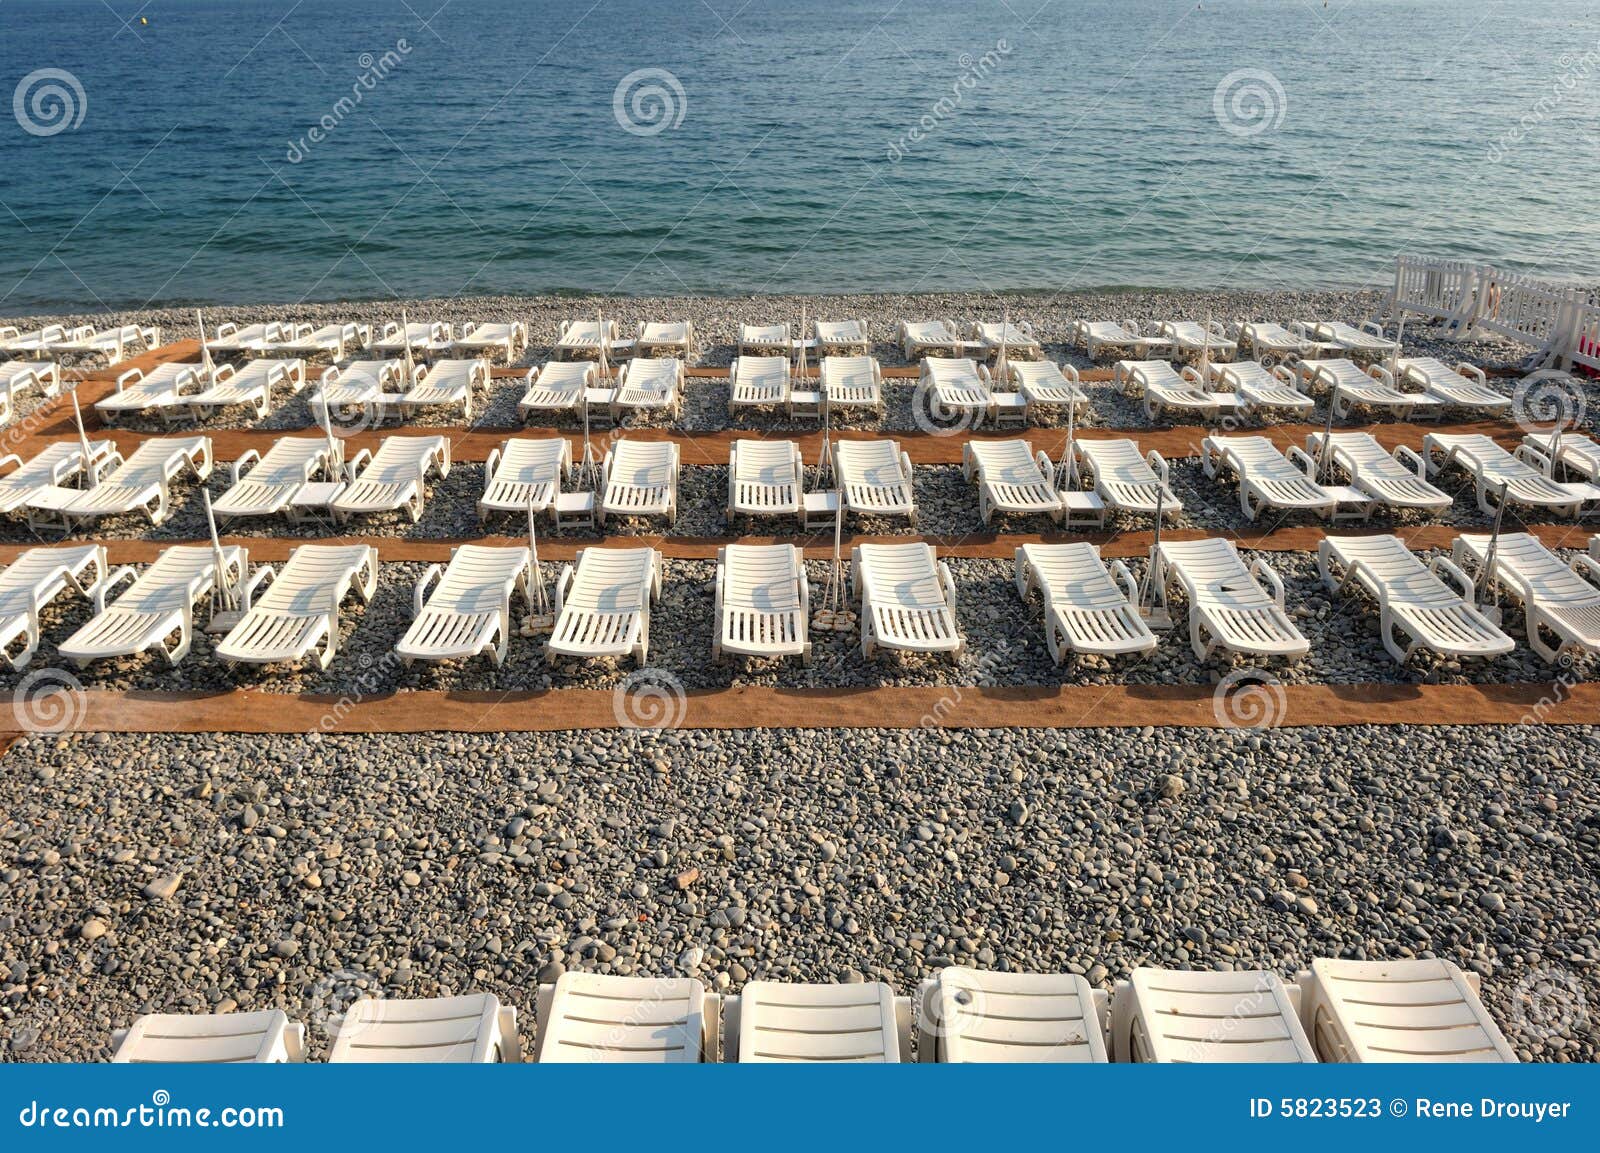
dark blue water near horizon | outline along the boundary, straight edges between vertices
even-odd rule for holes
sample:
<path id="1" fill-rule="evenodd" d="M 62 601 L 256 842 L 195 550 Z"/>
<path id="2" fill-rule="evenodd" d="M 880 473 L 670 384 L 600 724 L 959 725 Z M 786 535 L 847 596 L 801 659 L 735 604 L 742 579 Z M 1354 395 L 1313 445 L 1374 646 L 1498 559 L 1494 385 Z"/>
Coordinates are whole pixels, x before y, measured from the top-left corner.
<path id="1" fill-rule="evenodd" d="M 1600 6 L 1586 0 L 688 0 L 58 0 L 7 0 L 0 8 L 0 96 L 13 95 L 12 116 L 0 115 L 0 311 L 543 292 L 710 293 L 1084 289 L 1100 286 L 1312 287 L 1381 281 L 1399 250 L 1471 257 L 1566 279 L 1600 279 L 1600 224 L 1591 187 L 1600 153 Z"/>

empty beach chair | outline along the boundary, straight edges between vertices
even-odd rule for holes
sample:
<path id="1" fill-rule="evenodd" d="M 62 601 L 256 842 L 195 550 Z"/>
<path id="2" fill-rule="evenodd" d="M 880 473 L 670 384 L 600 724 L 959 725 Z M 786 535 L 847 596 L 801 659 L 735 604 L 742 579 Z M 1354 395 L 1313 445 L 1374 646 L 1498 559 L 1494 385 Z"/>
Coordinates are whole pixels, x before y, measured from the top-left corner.
<path id="1" fill-rule="evenodd" d="M 413 523 L 419 521 L 425 506 L 427 478 L 433 473 L 441 481 L 448 477 L 451 466 L 450 442 L 444 435 L 426 436 L 392 436 L 385 438 L 376 454 L 364 449 L 347 465 L 348 485 L 330 504 L 335 521 L 342 522 L 354 515 L 395 512 L 404 509 Z"/>
<path id="2" fill-rule="evenodd" d="M 1318 569 L 1325 584 L 1333 593 L 1344 593 L 1353 582 L 1376 600 L 1380 610 L 1380 635 L 1385 648 L 1397 662 L 1405 664 L 1420 647 L 1453 657 L 1495 657 L 1512 651 L 1515 643 L 1473 606 L 1474 584 L 1452 561 L 1439 556 L 1426 566 L 1395 536 L 1323 538 L 1318 547 Z"/>
<path id="3" fill-rule="evenodd" d="M 730 449 L 728 519 L 741 515 L 755 517 L 800 516 L 803 504 L 804 465 L 798 443 L 790 441 L 767 441 L 742 439 L 734 442 Z"/>
<path id="4" fill-rule="evenodd" d="M 901 321 L 898 326 L 898 340 L 908 361 L 914 361 L 929 353 L 937 353 L 958 358 L 966 347 L 952 321 L 944 320 L 918 321 Z"/>
<path id="5" fill-rule="evenodd" d="M 479 520 L 486 520 L 491 513 L 504 513 L 512 516 L 542 513 L 553 509 L 564 482 L 570 477 L 572 466 L 570 444 L 564 437 L 542 439 L 510 438 L 490 453 L 485 466 L 485 490 L 477 505 Z"/>
<path id="6" fill-rule="evenodd" d="M 137 655 L 153 649 L 159 650 L 171 666 L 179 663 L 190 651 L 193 637 L 195 604 L 210 595 L 217 578 L 217 550 L 210 545 L 166 547 L 141 575 L 124 565 L 111 572 L 94 590 L 95 616 L 59 646 L 60 656 L 82 667 L 98 659 Z M 228 578 L 236 587 L 244 583 L 247 566 L 247 552 L 235 545 L 220 550 Z M 106 603 L 111 590 L 129 578 L 134 582 L 114 602 Z"/>
<path id="7" fill-rule="evenodd" d="M 702 983 L 695 978 L 635 977 L 567 971 L 553 984 L 539 987 L 536 1061 L 544 1063 L 697 1063 L 713 1059 L 719 1046 L 716 996 L 707 994 Z"/>
<path id="8" fill-rule="evenodd" d="M 852 549 L 852 592 L 862 605 L 862 654 L 869 660 L 878 647 L 916 653 L 944 652 L 958 663 L 966 645 L 956 621 L 956 598 L 954 582 L 947 564 L 936 561 L 933 547 L 924 542 L 900 544 L 862 544 Z"/>
<path id="9" fill-rule="evenodd" d="M 55 362 L 18 360 L 0 363 L 0 409 L 4 410 L 0 417 L 0 423 L 8 423 L 17 402 L 30 391 L 36 391 L 46 398 L 58 393 L 61 383 L 60 368 Z"/>
<path id="10" fill-rule="evenodd" d="M 969 441 L 963 446 L 963 475 L 970 484 L 975 478 L 979 486 L 981 520 L 988 525 L 996 512 L 1011 515 L 1046 515 L 1059 524 L 1064 514 L 1061 498 L 1055 487 L 1055 468 L 1048 455 L 1041 451 L 1035 456 L 1025 440 Z"/>
<path id="11" fill-rule="evenodd" d="M 113 1034 L 114 1063 L 202 1064 L 207 1063 L 283 1063 L 305 1061 L 305 1030 L 302 1024 L 291 1023 L 281 1010 L 209 1014 L 149 1014 L 137 1018 L 131 1028 Z"/>
<path id="12" fill-rule="evenodd" d="M 919 1061 L 949 1063 L 1103 1063 L 1109 1059 L 1101 1022 L 1103 994 L 1096 993 L 1082 976 L 1068 973 L 1044 974 L 987 971 L 948 965 L 920 990 Z"/>
<path id="13" fill-rule="evenodd" d="M 174 414 L 183 412 L 190 399 L 205 389 L 196 365 L 176 364 L 162 364 L 149 370 L 131 369 L 116 378 L 114 392 L 94 403 L 103 423 L 112 424 L 121 416 L 153 413 L 170 419 Z"/>
<path id="14" fill-rule="evenodd" d="M 1479 997 L 1476 978 L 1448 960 L 1415 958 L 1386 961 L 1316 959 L 1302 983 L 1302 1018 L 1318 1057 L 1322 1062 L 1465 1062 L 1516 1063 L 1517 1057 Z"/>
<path id="15" fill-rule="evenodd" d="M 395 377 L 401 391 L 381 393 L 378 403 L 378 417 L 384 420 L 392 410 L 404 414 L 423 408 L 461 408 L 463 420 L 471 421 L 475 390 L 489 388 L 490 368 L 488 360 L 442 360 L 418 368 L 412 381 L 407 387 L 403 372 Z"/>
<path id="16" fill-rule="evenodd" d="M 517 359 L 526 347 L 528 342 L 526 327 L 521 321 L 483 323 L 468 321 L 462 327 L 460 335 L 456 336 L 451 345 L 451 354 L 473 358 L 501 356 L 508 365 Z"/>
<path id="17" fill-rule="evenodd" d="M 1524 443 L 1511 454 L 1487 435 L 1431 433 L 1424 437 L 1423 452 L 1429 474 L 1435 476 L 1454 463 L 1472 474 L 1479 508 L 1492 516 L 1503 485 L 1507 503 L 1548 510 L 1562 516 L 1575 518 L 1600 512 L 1600 487 L 1584 482 L 1559 482 L 1547 475 L 1548 459 Z"/>
<path id="18" fill-rule="evenodd" d="M 1026 603 L 1031 590 L 1039 592 L 1045 617 L 1047 646 L 1053 660 L 1060 665 L 1071 652 L 1107 657 L 1154 650 L 1157 640 L 1137 611 L 1138 588 L 1130 571 L 1120 560 L 1112 562 L 1109 571 L 1101 558 L 1099 547 L 1088 543 L 1030 544 L 1015 549 L 1015 581 L 1019 596 Z"/>
<path id="19" fill-rule="evenodd" d="M 664 410 L 674 418 L 681 414 L 685 376 L 684 361 L 676 358 L 634 358 L 622 367 L 618 386 L 609 407 L 613 421 L 621 421 L 628 413 Z"/>
<path id="20" fill-rule="evenodd" d="M 1219 649 L 1251 656 L 1297 658 L 1309 651 L 1309 643 L 1294 625 L 1285 608 L 1283 580 L 1259 557 L 1247 567 L 1231 540 L 1214 538 L 1195 541 L 1163 541 L 1156 552 L 1152 577 L 1159 607 L 1167 608 L 1173 588 L 1180 587 L 1187 598 L 1191 647 L 1202 662 Z"/>
<path id="21" fill-rule="evenodd" d="M 552 361 L 540 366 L 529 369 L 525 377 L 526 390 L 518 405 L 519 411 L 525 422 L 544 414 L 572 413 L 577 411 L 584 398 L 586 389 L 592 387 L 597 377 L 597 369 L 594 364 L 568 361 Z"/>
<path id="22" fill-rule="evenodd" d="M 909 457 L 894 440 L 879 439 L 868 441 L 847 440 L 833 442 L 834 473 L 845 509 L 861 515 L 888 516 L 905 516 L 914 528 L 917 522 L 912 469 Z"/>
<path id="23" fill-rule="evenodd" d="M 1155 351 L 1170 352 L 1174 344 L 1169 337 L 1153 333 L 1144 334 L 1137 322 L 1130 320 L 1120 322 L 1079 320 L 1072 323 L 1070 330 L 1071 341 L 1083 347 L 1090 359 L 1097 359 L 1102 351 L 1109 349 L 1115 352 L 1132 352 L 1135 358 L 1143 360 Z"/>
<path id="24" fill-rule="evenodd" d="M 605 321 L 603 327 L 600 321 L 576 319 L 562 322 L 553 351 L 557 360 L 581 356 L 597 358 L 602 347 L 609 350 L 619 343 L 620 331 L 616 320 Z"/>
<path id="25" fill-rule="evenodd" d="M 1315 401 L 1296 387 L 1294 373 L 1280 364 L 1270 369 L 1253 360 L 1211 365 L 1211 377 L 1237 397 L 1239 415 L 1252 418 L 1262 412 L 1277 411 L 1304 416 L 1314 411 Z"/>
<path id="26" fill-rule="evenodd" d="M 322 325 L 314 328 L 309 325 L 298 326 L 293 333 L 287 333 L 282 341 L 268 344 L 267 351 L 274 354 L 296 356 L 307 359 L 325 357 L 333 361 L 343 361 L 354 353 L 368 348 L 372 341 L 371 325 L 351 322 Z"/>
<path id="27" fill-rule="evenodd" d="M 40 640 L 40 613 L 57 597 L 69 590 L 92 600 L 97 587 L 109 574 L 104 545 L 90 544 L 66 548 L 35 548 L 24 551 L 0 573 L 0 656 L 13 671 L 20 671 L 31 661 Z M 19 639 L 23 643 L 20 649 L 15 647 Z"/>
<path id="28" fill-rule="evenodd" d="M 144 442 L 131 456 L 119 462 L 113 457 L 109 471 L 94 486 L 84 489 L 48 487 L 34 491 L 27 500 L 27 519 L 31 528 L 49 527 L 69 533 L 75 526 L 109 516 L 143 512 L 154 526 L 163 523 L 170 514 L 170 484 L 186 471 L 197 482 L 205 482 L 213 467 L 211 439 L 203 436 L 176 438 L 153 438 Z"/>
<path id="29" fill-rule="evenodd" d="M 1208 420 L 1213 420 L 1236 411 L 1240 400 L 1234 393 L 1209 390 L 1197 368 L 1185 366 L 1180 373 L 1169 362 L 1162 360 L 1132 361 L 1123 360 L 1116 364 L 1113 380 L 1130 395 L 1143 398 L 1145 411 L 1152 420 L 1158 419 L 1163 411 L 1172 409 Z"/>
<path id="30" fill-rule="evenodd" d="M 376 423 L 384 394 L 397 385 L 402 372 L 402 363 L 396 359 L 382 360 L 358 360 L 342 367 L 335 365 L 325 369 L 315 391 L 308 400 L 309 409 L 320 421 L 325 417 L 331 421 L 335 414 L 355 412 L 370 423 Z"/>
<path id="31" fill-rule="evenodd" d="M 1171 970 L 1142 967 L 1134 969 L 1127 983 L 1119 983 L 1111 999 L 1112 1057 L 1123 1062 L 1315 1063 L 1317 1059 L 1288 988 L 1276 974 L 1258 969 L 1223 972 L 1200 970 Z"/>
<path id="32" fill-rule="evenodd" d="M 14 466 L 11 471 L 0 476 L 0 515 L 9 514 L 25 507 L 33 497 L 43 489 L 79 487 L 98 477 L 121 460 L 110 439 L 90 442 L 90 460 L 85 462 L 79 442 L 73 440 L 52 442 L 25 463 L 14 453 L 0 457 L 0 469 L 9 464 Z M 87 470 L 93 476 L 84 476 Z"/>
<path id="33" fill-rule="evenodd" d="M 1163 517 L 1175 517 L 1181 514 L 1183 505 L 1171 488 L 1167 462 L 1154 449 L 1148 454 L 1142 454 L 1137 443 L 1129 439 L 1079 440 L 1074 442 L 1074 455 L 1079 474 L 1108 509 L 1119 512 L 1154 516 L 1159 503 Z"/>
<path id="34" fill-rule="evenodd" d="M 784 983 L 758 980 L 746 983 L 740 996 L 726 1001 L 724 1059 L 745 1062 L 815 1062 L 898 1063 L 909 1055 L 909 1006 L 904 1024 L 891 987 L 879 982 L 824 984 Z"/>
<path id="35" fill-rule="evenodd" d="M 831 411 L 840 411 L 857 408 L 870 408 L 881 416 L 885 407 L 882 392 L 882 377 L 881 368 L 876 358 L 868 356 L 830 356 L 821 359 L 818 379 L 822 408 Z M 795 415 L 795 408 L 791 404 L 791 415 Z"/>
<path id="36" fill-rule="evenodd" d="M 1176 356 L 1185 359 L 1199 359 L 1209 351 L 1209 357 L 1214 360 L 1230 360 L 1237 354 L 1237 343 L 1227 336 L 1225 328 L 1221 322 L 1214 320 L 1207 325 L 1197 322 L 1172 321 L 1160 322 L 1158 332 L 1172 341 Z"/>
<path id="37" fill-rule="evenodd" d="M 394 650 L 407 665 L 414 661 L 467 660 L 486 652 L 497 667 L 504 663 L 512 631 L 511 606 L 514 592 L 528 601 L 531 554 L 529 548 L 463 545 L 453 549 L 447 568 L 432 563 L 417 581 L 413 591 L 413 621 Z M 426 590 L 436 581 L 437 587 L 429 597 Z"/>
<path id="38" fill-rule="evenodd" d="M 1364 517 L 1370 515 L 1374 502 L 1359 496 L 1354 507 L 1341 509 L 1338 494 L 1315 482 L 1316 461 L 1297 446 L 1291 446 L 1286 456 L 1267 438 L 1260 436 L 1206 436 L 1201 443 L 1201 464 L 1205 475 L 1213 479 L 1223 479 L 1231 472 L 1237 479 L 1241 507 L 1248 520 L 1255 521 L 1263 510 L 1308 511 L 1330 520 L 1341 514 Z"/>
<path id="39" fill-rule="evenodd" d="M 660 554 L 654 548 L 588 548 L 579 550 L 576 564 L 565 566 L 555 588 L 556 623 L 546 646 L 546 654 L 580 660 L 632 656 L 640 667 L 647 663 L 650 637 L 651 604 L 661 595 L 662 565 Z"/>
<path id="40" fill-rule="evenodd" d="M 342 1015 L 328 1058 L 329 1063 L 496 1063 L 521 1061 L 515 1009 L 501 1004 L 493 994 L 470 994 L 461 996 L 411 1000 L 364 997 L 353 1002 Z"/>
<path id="41" fill-rule="evenodd" d="M 1348 473 L 1353 487 L 1374 501 L 1398 509 L 1412 509 L 1438 512 L 1453 506 L 1453 498 L 1427 481 L 1426 463 L 1418 453 L 1403 444 L 1389 454 L 1369 432 L 1334 432 L 1328 440 L 1328 458 Z M 1307 452 L 1313 458 L 1322 459 L 1324 436 L 1321 432 L 1308 435 Z M 1324 485 L 1333 491 L 1338 486 Z"/>
<path id="42" fill-rule="evenodd" d="M 306 545 L 295 548 L 280 571 L 266 565 L 254 572 L 245 588 L 254 597 L 243 617 L 214 648 L 214 655 L 228 667 L 242 663 L 259 665 L 307 660 L 326 670 L 339 649 L 339 611 L 346 596 L 353 591 L 363 604 L 369 604 L 378 584 L 378 552 L 369 545 Z M 264 593 L 258 591 L 263 581 L 270 581 Z"/>
<path id="43" fill-rule="evenodd" d="M 1512 405 L 1512 398 L 1490 387 L 1482 370 L 1464 362 L 1452 368 L 1437 358 L 1403 358 L 1398 361 L 1400 381 L 1419 386 L 1425 395 L 1443 407 L 1494 414 L 1508 412 Z"/>
<path id="44" fill-rule="evenodd" d="M 918 392 L 925 397 L 932 417 L 936 420 L 954 420 L 979 428 L 985 416 L 991 415 L 995 405 L 988 369 L 970 358 L 952 358 L 928 355 L 922 361 Z"/>
<path id="45" fill-rule="evenodd" d="M 607 516 L 638 517 L 665 516 L 671 525 L 676 521 L 680 449 L 676 443 L 632 441 L 618 440 L 606 453 L 602 465 L 602 496 L 598 509 L 599 524 L 603 529 Z"/>
<path id="46" fill-rule="evenodd" d="M 742 354 L 734 359 L 730 367 L 730 387 L 728 407 L 730 415 L 742 408 L 788 408 L 791 389 L 790 362 L 787 356 L 754 356 Z"/>
<path id="47" fill-rule="evenodd" d="M 871 350 L 871 342 L 867 322 L 863 319 L 849 319 L 841 321 L 824 321 L 819 319 L 814 322 L 815 339 L 819 354 L 823 356 L 867 356 Z"/>
<path id="48" fill-rule="evenodd" d="M 1392 356 L 1397 348 L 1396 342 L 1384 336 L 1382 326 L 1373 321 L 1366 321 L 1358 328 L 1342 322 L 1319 322 L 1307 326 L 1312 336 L 1317 340 L 1335 344 L 1349 355 L 1367 358 L 1386 358 Z"/>
<path id="49" fill-rule="evenodd" d="M 742 358 L 748 356 L 782 356 L 786 361 L 794 350 L 790 327 L 787 323 L 766 325 L 740 323 L 738 339 L 738 356 Z"/>
<path id="50" fill-rule="evenodd" d="M 712 649 L 714 661 L 728 655 L 763 658 L 801 657 L 803 664 L 810 664 L 809 617 L 809 588 L 801 549 L 790 544 L 757 546 L 729 545 L 719 548 L 714 611 L 718 622 Z"/>
<path id="51" fill-rule="evenodd" d="M 1576 477 L 1593 483 L 1600 482 L 1600 445 L 1590 438 L 1572 431 L 1565 431 L 1558 438 L 1550 433 L 1529 433 L 1524 438 L 1523 444 L 1532 449 L 1549 467 L 1543 470 L 1554 479 Z"/>
<path id="52" fill-rule="evenodd" d="M 1033 328 L 1026 322 L 1017 323 L 976 321 L 968 329 L 969 345 L 975 344 L 985 359 L 997 357 L 1001 348 L 1005 348 L 1008 359 L 1014 357 L 1024 359 L 1036 358 L 1042 355 L 1042 345 L 1035 335 Z"/>
<path id="53" fill-rule="evenodd" d="M 1294 365 L 1297 376 L 1309 389 L 1324 388 L 1330 390 L 1335 419 L 1346 419 L 1356 407 L 1388 412 L 1401 421 L 1414 417 L 1434 419 L 1443 412 L 1438 401 L 1422 393 L 1407 393 L 1396 389 L 1391 373 L 1380 365 L 1365 371 L 1349 359 L 1303 360 Z"/>
<path id="54" fill-rule="evenodd" d="M 1077 369 L 1069 365 L 1063 368 L 1048 360 L 1008 362 L 1008 374 L 1011 381 L 1017 388 L 1025 402 L 1024 421 L 1033 421 L 1037 409 L 1045 407 L 1073 408 L 1080 417 L 1087 413 L 1090 403 L 1088 395 L 1080 388 Z"/>
<path id="55" fill-rule="evenodd" d="M 237 369 L 231 364 L 220 367 L 205 390 L 182 399 L 191 416 L 198 418 L 208 412 L 238 406 L 249 406 L 257 419 L 264 418 L 270 409 L 272 388 L 283 384 L 297 394 L 305 385 L 305 363 L 298 359 L 261 359 L 252 361 Z"/>
<path id="56" fill-rule="evenodd" d="M 636 355 L 644 357 L 663 352 L 686 359 L 694 355 L 695 341 L 694 326 L 690 320 L 664 322 L 652 321 L 639 323 L 635 345 Z"/>
<path id="57" fill-rule="evenodd" d="M 66 339 L 68 331 L 64 326 L 56 324 L 25 332 L 20 331 L 14 326 L 0 326 L 0 351 L 34 357 L 42 357 L 48 348 Z"/>
<path id="58" fill-rule="evenodd" d="M 242 327 L 235 322 L 225 322 L 217 326 L 205 341 L 206 348 L 215 356 L 238 356 L 262 353 L 270 346 L 282 343 L 291 334 L 282 323 L 274 322 L 248 324 Z"/>
<path id="59" fill-rule="evenodd" d="M 1545 660 L 1556 664 L 1564 651 L 1579 650 L 1591 653 L 1600 652 L 1600 563 L 1588 555 L 1577 555 L 1569 565 L 1529 533 L 1502 533 L 1495 546 L 1495 578 L 1523 607 L 1529 646 Z M 1477 574 L 1487 562 L 1489 536 L 1463 533 L 1455 539 L 1452 554 L 1458 568 Z"/>
<path id="60" fill-rule="evenodd" d="M 1305 357 L 1312 354 L 1312 341 L 1302 324 L 1297 323 L 1293 332 L 1276 323 L 1248 321 L 1239 323 L 1236 336 L 1239 349 L 1256 361 L 1268 366 L 1280 364 L 1290 355 Z"/>
<path id="61" fill-rule="evenodd" d="M 399 322 L 387 322 L 371 346 L 371 351 L 379 357 L 402 357 L 409 346 L 414 357 L 424 357 L 446 353 L 449 349 L 452 341 L 452 327 L 446 322 L 410 322 L 402 326 Z"/>
<path id="62" fill-rule="evenodd" d="M 104 358 L 106 365 L 116 365 L 132 354 L 153 351 L 161 342 L 161 330 L 159 326 L 122 325 L 105 331 L 97 331 L 93 325 L 70 331 L 63 339 L 48 343 L 43 350 L 47 355 L 55 357 L 69 357 Z"/>
<path id="63" fill-rule="evenodd" d="M 277 439 L 264 457 L 252 449 L 240 456 L 230 467 L 230 488 L 212 504 L 219 525 L 240 517 L 277 515 L 288 509 L 295 494 L 319 474 L 334 478 L 342 471 L 341 449 L 337 441 L 331 458 L 327 437 L 285 437 Z"/>

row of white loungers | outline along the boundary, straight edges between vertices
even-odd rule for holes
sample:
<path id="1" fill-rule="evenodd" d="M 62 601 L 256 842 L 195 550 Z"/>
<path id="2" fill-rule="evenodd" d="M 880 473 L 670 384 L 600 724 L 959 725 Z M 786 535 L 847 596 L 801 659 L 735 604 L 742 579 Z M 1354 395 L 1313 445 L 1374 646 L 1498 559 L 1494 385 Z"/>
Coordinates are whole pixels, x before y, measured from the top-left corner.
<path id="1" fill-rule="evenodd" d="M 221 365 L 208 378 L 199 366 L 186 364 L 164 364 L 147 370 L 132 369 L 116 378 L 114 391 L 94 405 L 103 423 L 112 424 L 126 416 L 156 416 L 170 423 L 185 418 L 194 419 L 230 407 L 249 407 L 257 419 L 268 415 L 273 389 L 282 386 L 297 394 L 305 386 L 305 365 L 301 359 L 253 360 L 238 368 L 230 364 Z"/>
<path id="2" fill-rule="evenodd" d="M 1146 359 L 1156 352 L 1183 360 L 1231 360 L 1241 351 L 1264 361 L 1281 362 L 1290 357 L 1348 356 L 1371 360 L 1393 355 L 1396 342 L 1386 337 L 1380 327 L 1369 322 L 1359 328 L 1338 322 L 1296 322 L 1289 328 L 1266 322 L 1239 322 L 1230 327 L 1214 320 L 1206 324 L 1190 321 L 1153 322 L 1145 326 L 1134 320 L 1114 321 L 1076 321 L 1068 329 L 1068 340 L 1096 360 L 1104 351 L 1116 355 L 1132 354 L 1135 359 Z"/>
<path id="3" fill-rule="evenodd" d="M 1075 974 L 1001 973 L 951 965 L 920 985 L 914 997 L 900 996 L 886 983 L 816 984 L 751 981 L 734 997 L 710 992 L 697 978 L 617 976 L 571 972 L 536 990 L 537 1031 L 528 1057 L 541 1063 L 908 1062 L 935 1063 L 1249 1062 L 1253 1063 L 1444 1062 L 1516 1063 L 1515 1053 L 1481 1001 L 1478 978 L 1445 959 L 1370 961 L 1318 959 L 1292 983 L 1266 970 L 1226 972 L 1137 968 L 1107 994 Z M 515 1011 L 490 993 L 431 999 L 359 999 L 341 1016 L 329 1062 L 500 1063 L 524 1060 Z M 147 1014 L 113 1037 L 115 1063 L 291 1062 L 305 1060 L 305 1029 L 277 1009 L 244 1014 Z"/>
<path id="4" fill-rule="evenodd" d="M 623 338 L 619 324 L 614 320 L 603 322 L 580 319 L 562 322 L 553 349 L 556 359 L 596 357 L 604 350 L 608 356 L 635 353 L 644 356 L 663 353 L 686 360 L 695 354 L 696 336 L 693 321 L 645 321 L 638 324 L 633 337 Z"/>
<path id="5" fill-rule="evenodd" d="M 77 358 L 114 365 L 136 354 L 152 351 L 161 344 L 161 329 L 157 326 L 124 325 L 102 331 L 91 325 L 68 329 L 61 325 L 54 325 L 23 333 L 13 326 L 0 326 L 0 354 L 62 360 Z"/>

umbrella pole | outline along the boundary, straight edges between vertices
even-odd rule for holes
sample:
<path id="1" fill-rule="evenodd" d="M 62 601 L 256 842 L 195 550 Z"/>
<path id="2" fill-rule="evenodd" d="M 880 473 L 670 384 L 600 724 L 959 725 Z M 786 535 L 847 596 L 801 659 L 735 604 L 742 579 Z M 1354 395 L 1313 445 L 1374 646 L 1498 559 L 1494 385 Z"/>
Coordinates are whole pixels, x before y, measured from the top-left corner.
<path id="1" fill-rule="evenodd" d="M 1155 577 L 1158 569 L 1164 511 L 1165 491 L 1158 488 L 1153 537 L 1145 574 L 1139 590 L 1138 612 L 1152 630 L 1163 631 L 1174 627 L 1167 605 L 1161 602 L 1161 594 L 1156 585 Z"/>
<path id="2" fill-rule="evenodd" d="M 1501 481 L 1495 515 L 1491 525 L 1490 535 L 1476 591 L 1477 609 L 1484 617 L 1497 626 L 1501 623 L 1502 613 L 1500 605 L 1497 565 L 1498 541 L 1500 537 L 1508 487 L 1508 482 Z"/>
<path id="3" fill-rule="evenodd" d="M 550 606 L 537 550 L 536 516 L 537 512 L 533 496 L 530 491 L 528 506 L 528 524 L 530 567 L 529 592 L 529 614 L 523 625 L 522 632 L 524 636 L 542 635 L 553 631 L 555 618 Z"/>
<path id="4" fill-rule="evenodd" d="M 87 436 L 75 387 L 71 392 L 75 423 L 78 436 L 83 469 L 87 488 L 94 488 L 98 482 L 98 472 L 93 461 L 91 446 Z"/>
<path id="5" fill-rule="evenodd" d="M 211 634 L 226 633 L 236 626 L 243 617 L 241 606 L 242 590 L 231 575 L 216 523 L 209 490 L 202 488 L 202 501 L 208 525 L 213 552 L 215 572 L 210 601 L 211 612 L 206 627 L 206 632 Z M 238 575 L 241 579 L 246 575 L 241 571 Z"/>

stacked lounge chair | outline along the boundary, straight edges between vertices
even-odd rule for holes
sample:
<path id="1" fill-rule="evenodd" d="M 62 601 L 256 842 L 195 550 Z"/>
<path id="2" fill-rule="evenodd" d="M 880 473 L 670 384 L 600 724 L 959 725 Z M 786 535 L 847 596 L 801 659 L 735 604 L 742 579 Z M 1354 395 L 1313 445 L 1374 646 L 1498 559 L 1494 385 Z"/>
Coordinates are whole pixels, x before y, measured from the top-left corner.
<path id="1" fill-rule="evenodd" d="M 112 457 L 108 471 L 86 489 L 50 486 L 37 489 L 26 500 L 29 527 L 54 529 L 64 533 L 104 517 L 142 512 L 154 526 L 163 523 L 171 513 L 170 484 L 185 471 L 199 484 L 210 476 L 213 465 L 211 439 L 204 436 L 176 438 L 153 438 L 142 443 L 130 458 Z"/>

